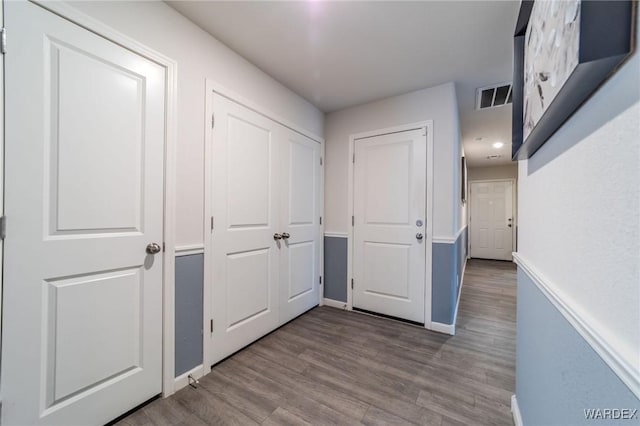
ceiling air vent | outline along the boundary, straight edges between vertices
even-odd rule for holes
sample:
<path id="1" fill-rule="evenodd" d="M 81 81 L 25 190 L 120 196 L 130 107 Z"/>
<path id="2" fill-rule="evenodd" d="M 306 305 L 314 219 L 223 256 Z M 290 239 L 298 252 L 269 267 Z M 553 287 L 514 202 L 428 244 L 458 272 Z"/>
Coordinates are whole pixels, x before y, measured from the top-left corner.
<path id="1" fill-rule="evenodd" d="M 486 159 L 489 160 L 495 160 L 501 158 L 501 155 L 497 154 L 496 155 L 492 155 L 486 156 Z"/>
<path id="2" fill-rule="evenodd" d="M 494 85 L 487 87 L 477 89 L 476 94 L 476 109 L 479 110 L 503 106 L 512 103 L 512 83 L 501 83 L 503 84 Z"/>

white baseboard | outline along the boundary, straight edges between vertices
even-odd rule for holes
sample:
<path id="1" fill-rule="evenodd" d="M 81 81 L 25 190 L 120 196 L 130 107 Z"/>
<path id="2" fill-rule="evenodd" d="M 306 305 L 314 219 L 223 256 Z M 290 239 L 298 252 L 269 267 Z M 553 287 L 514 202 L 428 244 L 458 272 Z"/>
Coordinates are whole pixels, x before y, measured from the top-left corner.
<path id="1" fill-rule="evenodd" d="M 189 375 L 191 375 L 194 379 L 198 379 L 204 376 L 204 372 L 203 365 L 200 365 L 190 370 L 175 378 L 174 385 L 174 391 L 178 392 L 177 391 L 189 385 Z"/>
<path id="2" fill-rule="evenodd" d="M 450 335 L 455 335 L 455 324 L 445 324 L 431 321 L 431 330 L 434 331 Z"/>
<path id="3" fill-rule="evenodd" d="M 323 299 L 323 305 L 331 307 L 346 310 L 347 307 L 347 303 L 345 302 L 335 300 L 326 298 Z"/>
<path id="4" fill-rule="evenodd" d="M 523 422 L 518 404 L 517 399 L 515 393 L 511 398 L 511 412 L 513 417 L 514 425 L 517 426 L 523 426 Z"/>
<path id="5" fill-rule="evenodd" d="M 623 355 L 623 352 L 612 344 L 616 339 L 607 335 L 607 331 L 595 325 L 597 323 L 572 300 L 563 294 L 560 286 L 550 280 L 519 253 L 514 252 L 513 257 L 516 264 L 533 282 L 542 293 L 557 309 L 631 391 L 636 397 L 640 398 L 640 369 L 636 360 L 631 360 Z"/>

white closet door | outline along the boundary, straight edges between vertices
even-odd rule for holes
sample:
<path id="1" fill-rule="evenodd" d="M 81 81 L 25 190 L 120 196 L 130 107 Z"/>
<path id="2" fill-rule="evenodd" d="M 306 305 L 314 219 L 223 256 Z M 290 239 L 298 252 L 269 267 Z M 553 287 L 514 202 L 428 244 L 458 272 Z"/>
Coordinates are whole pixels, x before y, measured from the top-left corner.
<path id="1" fill-rule="evenodd" d="M 281 183 L 282 192 L 281 201 L 281 224 L 280 229 L 283 234 L 283 246 L 281 250 L 280 301 L 280 322 L 284 323 L 303 313 L 318 304 L 320 245 L 320 178 L 320 144 L 291 130 L 287 130 L 287 136 L 282 150 L 281 165 L 282 178 Z"/>
<path id="2" fill-rule="evenodd" d="M 215 127 L 213 133 L 212 195 L 214 226 L 212 234 L 212 310 L 213 326 L 211 363 L 217 362 L 272 330 L 278 325 L 279 250 L 283 244 L 281 240 L 274 240 L 274 234 L 283 232 L 279 229 L 280 215 L 280 171 L 279 167 L 280 147 L 284 136 L 282 128 L 269 119 L 215 93 L 214 98 Z"/>
<path id="3" fill-rule="evenodd" d="M 425 319 L 425 280 L 426 254 L 425 241 L 426 219 L 426 129 L 413 130 L 355 140 L 354 191 L 354 276 L 353 307 L 422 323 Z"/>
<path id="4" fill-rule="evenodd" d="M 2 339 L 2 425 L 27 424 L 104 424 L 162 391 L 162 253 L 146 254 L 148 243 L 163 244 L 163 177 L 165 77 L 162 67 L 29 2 L 5 2 L 6 24 L 15 50 L 6 56 L 6 213 L 8 224 L 4 263 L 4 317 Z"/>

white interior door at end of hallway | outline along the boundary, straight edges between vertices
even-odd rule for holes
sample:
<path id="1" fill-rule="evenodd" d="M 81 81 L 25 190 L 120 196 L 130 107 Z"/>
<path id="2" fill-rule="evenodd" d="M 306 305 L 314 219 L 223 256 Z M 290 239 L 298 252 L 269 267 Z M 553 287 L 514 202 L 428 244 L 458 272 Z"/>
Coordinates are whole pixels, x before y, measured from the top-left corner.
<path id="1" fill-rule="evenodd" d="M 282 221 L 283 245 L 281 253 L 281 270 L 279 299 L 280 323 L 284 323 L 310 309 L 318 304 L 320 248 L 320 181 L 321 177 L 320 164 L 321 144 L 290 130 L 286 129 L 288 134 L 282 151 L 281 166 L 282 178 L 281 182 L 282 194 L 281 198 L 282 212 L 281 217 Z"/>
<path id="2" fill-rule="evenodd" d="M 471 196 L 470 229 L 471 233 L 470 250 L 470 257 L 499 260 L 512 260 L 513 242 L 513 228 L 515 224 L 515 219 L 513 215 L 513 181 L 484 181 L 482 182 L 471 182 Z"/>
<path id="3" fill-rule="evenodd" d="M 5 245 L 4 272 L 4 315 L 2 339 L 2 424 L 104 424 L 162 391 L 162 254 L 147 253 L 147 245 L 152 253 L 161 247 L 163 235 L 163 182 L 165 127 L 165 68 L 29 2 L 5 2 L 5 23 L 16 49 L 5 57 L 6 85 L 6 164 L 5 211 L 9 225 Z"/>
<path id="4" fill-rule="evenodd" d="M 212 212 L 215 222 L 212 238 L 212 316 L 214 324 L 212 336 L 211 364 L 216 363 L 277 327 L 279 319 L 278 305 L 279 261 L 279 252 L 283 244 L 282 240 L 273 238 L 282 232 L 279 228 L 280 202 L 279 167 L 280 145 L 278 141 L 284 138 L 283 130 L 269 119 L 222 96 L 214 94 L 214 110 L 216 121 L 212 136 Z"/>
<path id="5" fill-rule="evenodd" d="M 426 175 L 427 171 L 426 128 L 417 129 L 355 140 L 354 189 L 353 307 L 421 323 L 425 322 L 426 221 L 431 219 L 426 217 Z"/>

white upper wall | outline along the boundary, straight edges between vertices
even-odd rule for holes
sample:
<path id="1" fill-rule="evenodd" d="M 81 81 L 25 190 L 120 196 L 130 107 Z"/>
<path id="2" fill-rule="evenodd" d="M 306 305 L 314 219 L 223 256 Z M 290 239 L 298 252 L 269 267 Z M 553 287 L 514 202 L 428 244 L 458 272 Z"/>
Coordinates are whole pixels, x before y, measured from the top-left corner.
<path id="1" fill-rule="evenodd" d="M 327 114 L 325 121 L 325 136 L 326 164 L 325 173 L 325 200 L 326 232 L 347 233 L 350 225 L 351 214 L 348 210 L 348 197 L 349 137 L 354 134 L 433 119 L 434 161 L 434 216 L 433 221 L 435 237 L 453 237 L 459 229 L 458 219 L 459 211 L 459 187 L 458 183 L 460 148 L 457 105 L 455 87 L 452 82 L 442 85 L 397 96 Z"/>
<path id="2" fill-rule="evenodd" d="M 228 48 L 163 2 L 135 2 L 91 1 L 93 2 L 67 2 L 82 12 L 176 61 L 178 65 L 178 108 L 177 169 L 176 242 L 177 246 L 199 245 L 203 243 L 204 179 L 204 142 L 205 127 L 208 120 L 205 116 L 205 79 L 209 78 L 238 94 L 271 111 L 276 115 L 318 136 L 322 136 L 324 115 L 316 108 Z"/>
<path id="3" fill-rule="evenodd" d="M 550 282 L 566 304 L 603 337 L 606 345 L 640 374 L 638 361 L 640 356 L 640 175 L 640 56 L 637 51 L 529 160 L 519 162 L 518 188 L 519 196 L 519 236 L 518 251 L 525 261 Z"/>
<path id="4" fill-rule="evenodd" d="M 454 190 L 454 196 L 457 201 L 456 202 L 457 210 L 456 208 L 457 218 L 457 228 L 455 229 L 456 233 L 464 228 L 468 224 L 467 215 L 467 203 L 462 201 L 462 193 L 461 195 L 463 181 L 462 168 L 461 160 L 465 154 L 462 138 L 462 130 L 460 120 L 459 105 L 456 97 L 454 116 L 454 145 L 456 149 L 456 152 L 454 156 L 456 162 L 453 171 L 455 175 L 456 186 Z M 468 171 L 468 167 L 465 173 L 465 175 Z"/>
<path id="5" fill-rule="evenodd" d="M 518 173 L 518 167 L 517 162 L 509 165 L 489 167 L 472 167 L 468 169 L 468 181 L 477 180 L 508 179 L 517 179 Z"/>

